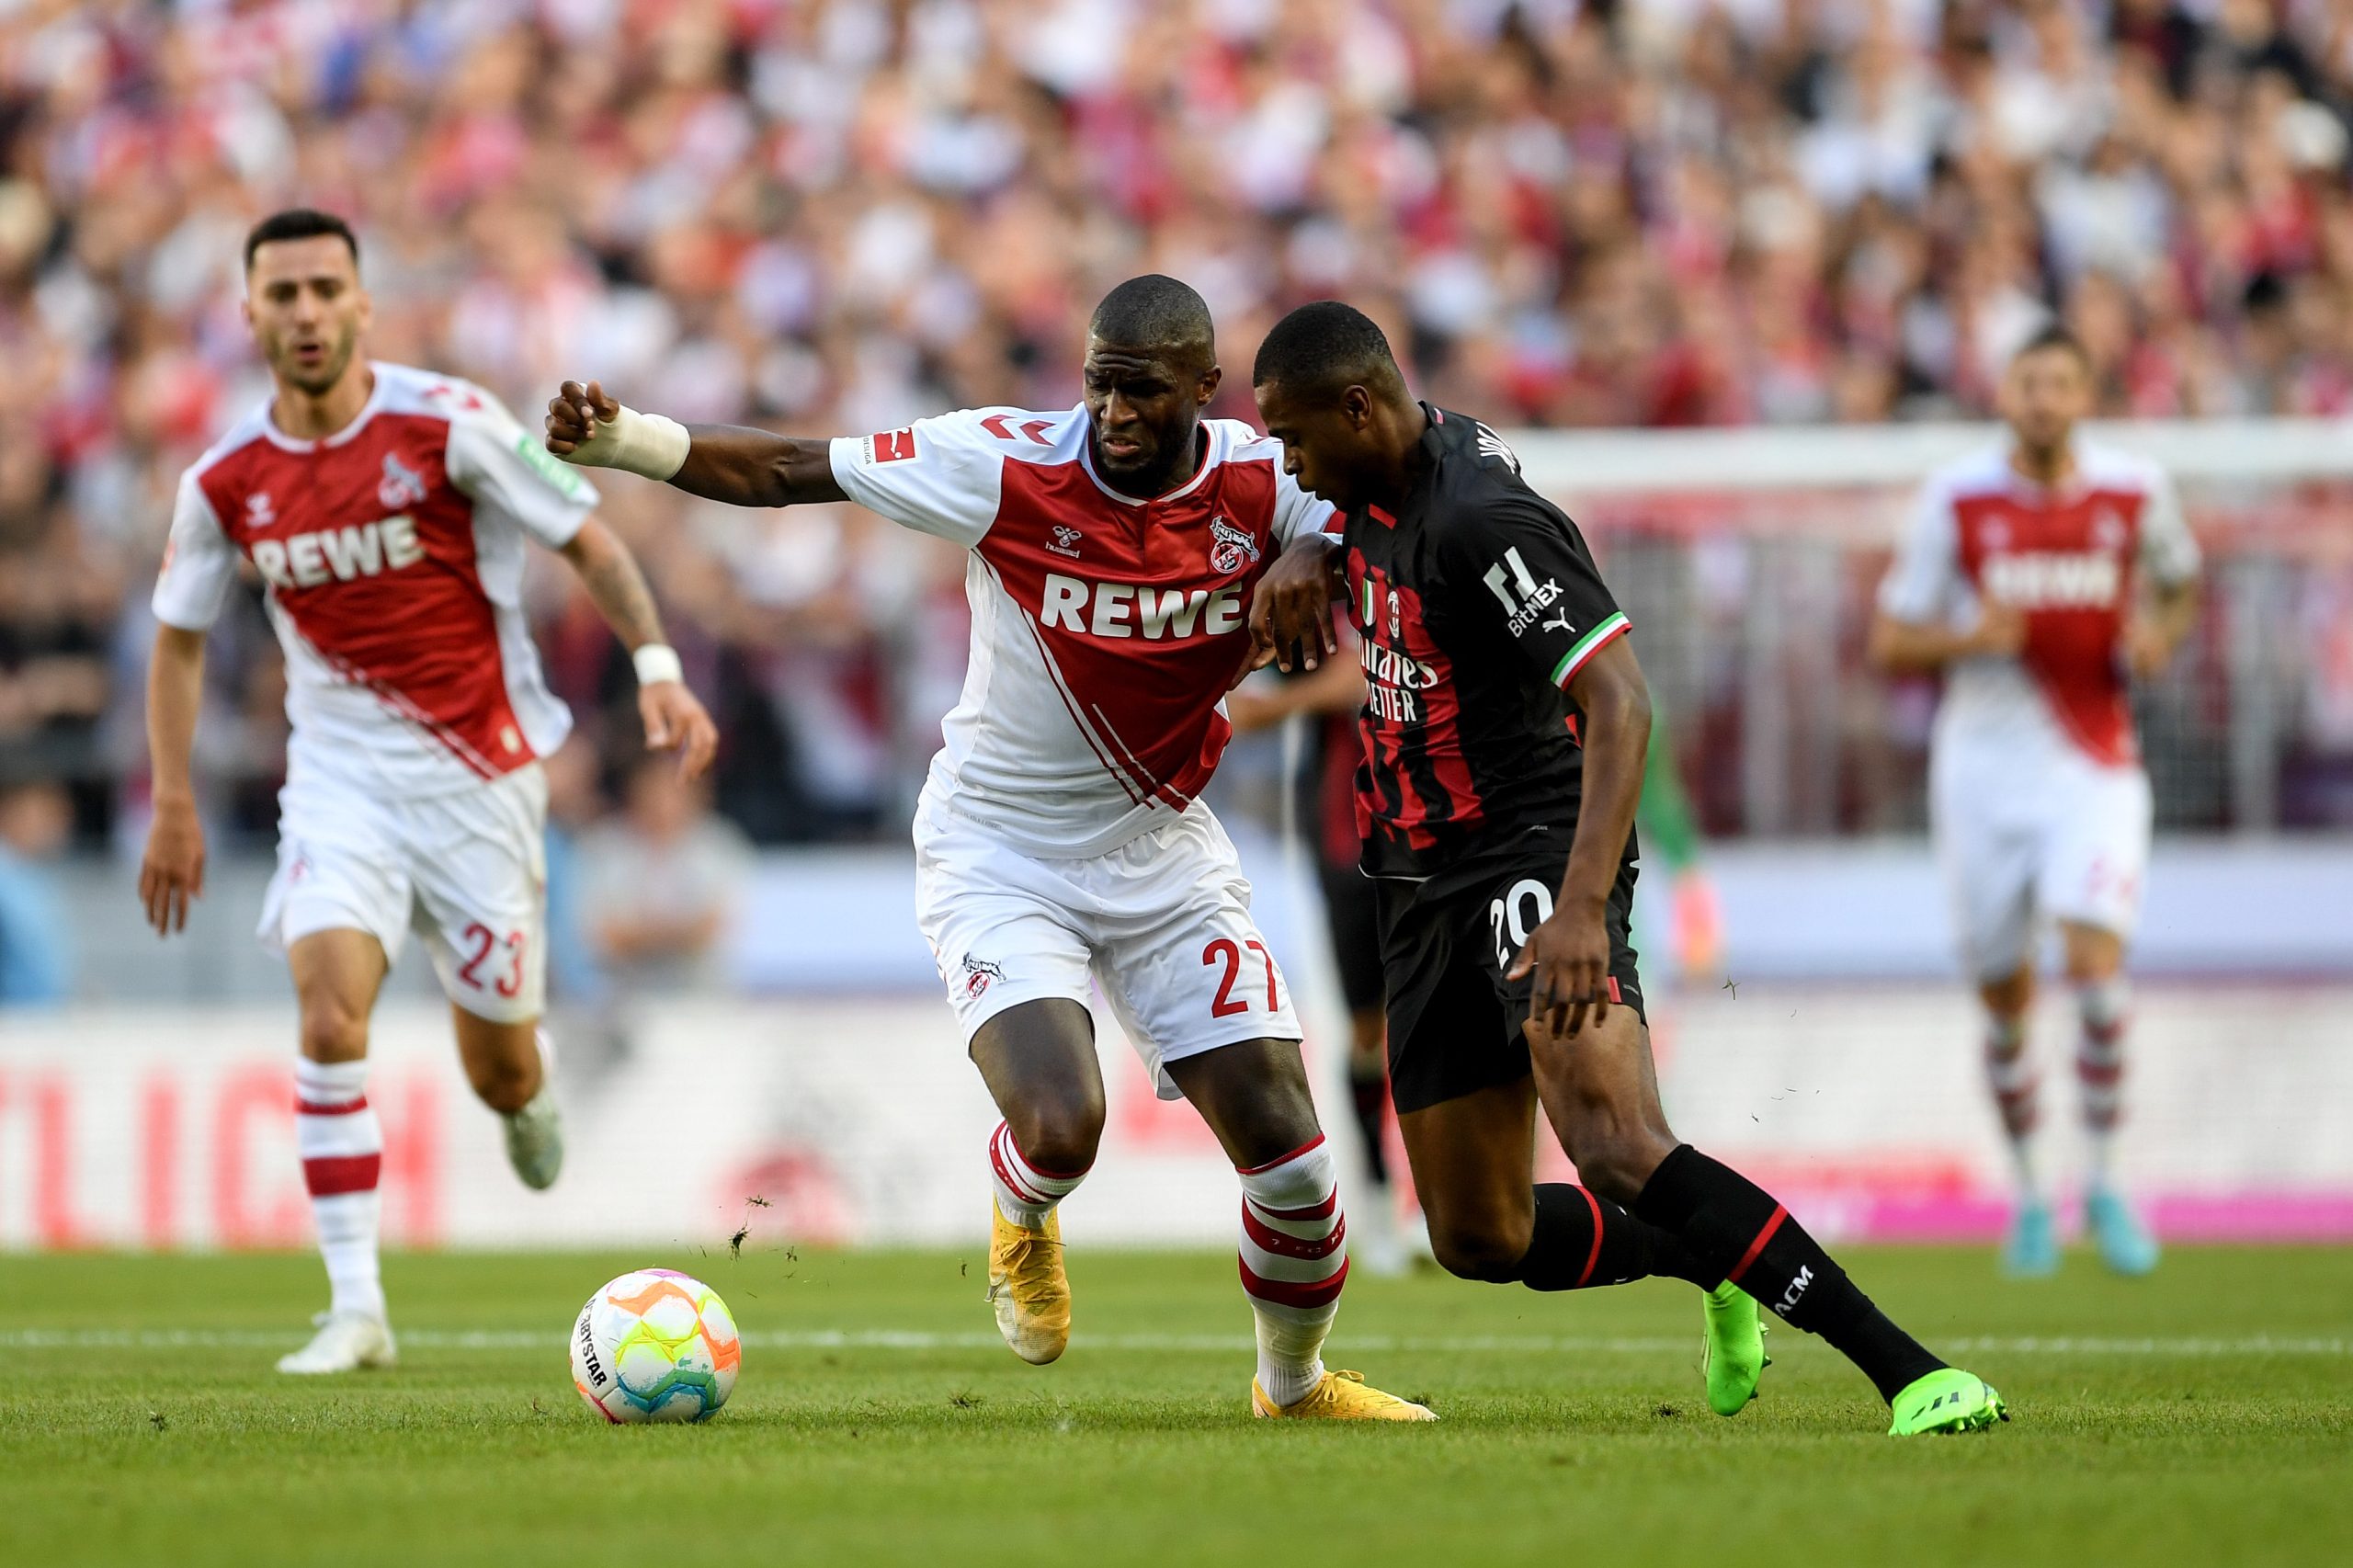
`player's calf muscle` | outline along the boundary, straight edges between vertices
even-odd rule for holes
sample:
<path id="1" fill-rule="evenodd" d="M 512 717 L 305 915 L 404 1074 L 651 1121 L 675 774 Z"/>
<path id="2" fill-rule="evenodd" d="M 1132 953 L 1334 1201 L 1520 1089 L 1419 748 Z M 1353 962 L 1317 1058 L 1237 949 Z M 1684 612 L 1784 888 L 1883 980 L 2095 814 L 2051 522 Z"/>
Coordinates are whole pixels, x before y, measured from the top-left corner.
<path id="1" fill-rule="evenodd" d="M 1675 1145 L 1648 1070 L 1646 1032 L 1628 1013 L 1622 1025 L 1615 1017 L 1587 1028 L 1573 1040 L 1544 1035 L 1531 1041 L 1531 1052 L 1547 1116 L 1586 1186 L 1619 1202 L 1630 1204 Z"/>

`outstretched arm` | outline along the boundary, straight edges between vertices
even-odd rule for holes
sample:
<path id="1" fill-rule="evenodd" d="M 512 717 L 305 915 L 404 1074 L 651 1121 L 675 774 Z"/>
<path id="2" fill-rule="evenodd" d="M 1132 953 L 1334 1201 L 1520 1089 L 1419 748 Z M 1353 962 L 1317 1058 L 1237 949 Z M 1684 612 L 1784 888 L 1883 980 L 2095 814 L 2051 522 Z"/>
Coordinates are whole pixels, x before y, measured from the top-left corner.
<path id="1" fill-rule="evenodd" d="M 618 468 L 673 484 L 694 494 L 738 506 L 769 507 L 844 500 L 847 496 L 833 475 L 828 440 L 784 437 L 753 427 L 687 425 L 625 408 L 593 381 L 585 384 L 566 381 L 550 403 L 546 422 L 546 446 L 554 455 L 577 465 Z"/>
<path id="2" fill-rule="evenodd" d="M 654 600 L 631 551 L 608 527 L 592 516 L 561 550 L 608 625 L 632 653 L 639 677 L 639 704 L 648 746 L 657 750 L 677 747 L 684 775 L 691 778 L 704 771 L 715 751 L 718 733 L 705 709 L 684 683 L 676 654 L 666 645 Z"/>

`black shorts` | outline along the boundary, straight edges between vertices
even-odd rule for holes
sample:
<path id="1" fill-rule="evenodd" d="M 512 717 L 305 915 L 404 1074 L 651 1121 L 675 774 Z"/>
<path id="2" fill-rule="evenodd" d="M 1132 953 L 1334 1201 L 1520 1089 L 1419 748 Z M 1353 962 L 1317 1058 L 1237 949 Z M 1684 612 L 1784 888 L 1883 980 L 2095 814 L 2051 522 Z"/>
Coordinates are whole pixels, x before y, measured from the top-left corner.
<path id="1" fill-rule="evenodd" d="M 1339 867 L 1324 864 L 1320 870 L 1332 948 L 1344 997 L 1351 1014 L 1377 1011 L 1382 1006 L 1385 994 L 1377 884 L 1352 866 Z"/>
<path id="2" fill-rule="evenodd" d="M 1526 833 L 1506 850 L 1476 855 L 1425 882 L 1379 880 L 1383 958 L 1388 988 L 1388 1044 L 1393 1104 L 1401 1115 L 1524 1077 L 1530 1073 L 1529 1051 L 1520 1028 L 1528 1017 L 1530 981 L 1504 979 L 1527 937 L 1550 913 L 1568 847 L 1555 833 Z M 1635 950 L 1628 940 L 1636 865 L 1630 852 L 1606 903 L 1613 1001 L 1644 1016 Z"/>

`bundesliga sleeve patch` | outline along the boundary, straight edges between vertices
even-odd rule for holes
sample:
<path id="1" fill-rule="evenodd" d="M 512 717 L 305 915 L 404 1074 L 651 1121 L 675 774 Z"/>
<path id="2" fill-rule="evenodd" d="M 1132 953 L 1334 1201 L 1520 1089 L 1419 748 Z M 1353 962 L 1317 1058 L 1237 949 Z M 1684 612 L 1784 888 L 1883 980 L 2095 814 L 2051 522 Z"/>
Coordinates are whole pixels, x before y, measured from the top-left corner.
<path id="1" fill-rule="evenodd" d="M 861 460 L 865 466 L 912 460 L 916 454 L 915 428 L 911 426 L 890 431 L 870 435 L 863 438 Z"/>

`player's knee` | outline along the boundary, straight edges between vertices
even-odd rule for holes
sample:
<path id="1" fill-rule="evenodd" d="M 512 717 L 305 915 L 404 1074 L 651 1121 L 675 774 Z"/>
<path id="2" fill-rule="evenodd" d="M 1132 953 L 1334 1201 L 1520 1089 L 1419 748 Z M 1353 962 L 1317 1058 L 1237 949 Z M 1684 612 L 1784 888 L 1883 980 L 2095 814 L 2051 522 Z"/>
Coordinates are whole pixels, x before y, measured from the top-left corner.
<path id="1" fill-rule="evenodd" d="M 1523 1216 L 1516 1225 L 1511 1216 L 1501 1214 L 1444 1217 L 1435 1213 L 1428 1214 L 1431 1252 L 1442 1268 L 1459 1278 L 1487 1282 L 1506 1283 L 1518 1278 L 1532 1237 L 1532 1221 Z"/>
<path id="2" fill-rule="evenodd" d="M 301 998 L 300 1050 L 303 1056 L 310 1061 L 330 1063 L 358 1060 L 366 1057 L 369 1041 L 369 1018 L 367 1013 L 331 994 L 313 994 Z"/>
<path id="3" fill-rule="evenodd" d="M 1022 1157 L 1040 1171 L 1064 1174 L 1086 1171 L 1094 1163 L 1104 1128 L 1105 1109 L 1098 1096 L 1074 1093 L 1038 1100 L 1006 1112 L 1006 1120 Z"/>

